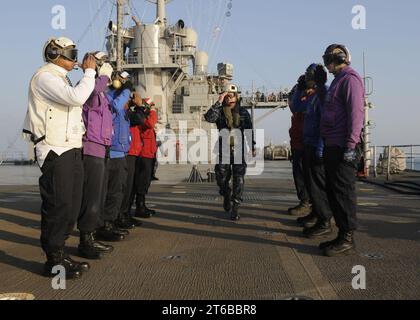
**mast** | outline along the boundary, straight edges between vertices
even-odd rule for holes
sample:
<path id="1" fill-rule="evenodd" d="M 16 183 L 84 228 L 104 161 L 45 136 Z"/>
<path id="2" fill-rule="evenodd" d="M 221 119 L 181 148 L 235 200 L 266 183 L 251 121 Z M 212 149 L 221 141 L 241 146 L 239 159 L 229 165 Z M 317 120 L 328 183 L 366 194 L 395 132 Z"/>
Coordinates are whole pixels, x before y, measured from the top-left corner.
<path id="1" fill-rule="evenodd" d="M 364 165 L 365 176 L 369 178 L 370 172 L 370 166 L 372 161 L 371 157 L 370 142 L 370 128 L 369 109 L 372 107 L 368 100 L 368 96 L 372 93 L 367 91 L 367 87 L 369 78 L 367 77 L 366 68 L 366 63 L 365 52 L 363 52 L 363 76 L 365 91 L 365 115 L 364 119 L 363 142 Z"/>
<path id="2" fill-rule="evenodd" d="M 156 4 L 157 6 L 157 12 L 156 10 L 157 15 L 156 17 L 158 21 L 160 21 L 162 24 L 166 25 L 166 0 L 157 0 Z"/>
<path id="3" fill-rule="evenodd" d="M 117 71 L 122 71 L 122 67 L 124 55 L 123 48 L 123 34 L 122 36 L 123 31 L 124 9 L 124 0 L 117 0 L 117 48 L 116 52 L 117 56 Z"/>
<path id="4" fill-rule="evenodd" d="M 251 115 L 253 127 L 253 136 L 255 136 L 256 123 L 255 120 L 255 109 L 256 103 L 254 89 L 254 81 L 252 81 L 252 93 L 251 110 Z"/>

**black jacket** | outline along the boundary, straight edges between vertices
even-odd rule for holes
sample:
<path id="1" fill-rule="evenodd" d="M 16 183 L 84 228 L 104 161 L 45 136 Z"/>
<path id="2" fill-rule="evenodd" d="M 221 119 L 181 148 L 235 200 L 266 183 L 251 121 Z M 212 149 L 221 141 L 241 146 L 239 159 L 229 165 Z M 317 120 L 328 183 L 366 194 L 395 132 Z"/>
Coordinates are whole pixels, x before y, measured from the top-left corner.
<path id="1" fill-rule="evenodd" d="M 245 131 L 246 129 L 246 142 L 250 150 L 255 151 L 255 146 L 256 144 L 254 136 L 253 125 L 251 117 L 248 111 L 243 107 L 242 108 L 239 103 L 236 108 L 239 108 L 240 123 L 238 128 L 242 134 L 242 146 L 244 149 L 245 143 Z M 223 110 L 223 106 L 218 100 L 207 112 L 204 116 L 207 122 L 216 124 L 219 131 L 225 129 L 229 130 L 228 123 Z M 221 139 L 220 137 L 219 142 L 222 143 Z"/>

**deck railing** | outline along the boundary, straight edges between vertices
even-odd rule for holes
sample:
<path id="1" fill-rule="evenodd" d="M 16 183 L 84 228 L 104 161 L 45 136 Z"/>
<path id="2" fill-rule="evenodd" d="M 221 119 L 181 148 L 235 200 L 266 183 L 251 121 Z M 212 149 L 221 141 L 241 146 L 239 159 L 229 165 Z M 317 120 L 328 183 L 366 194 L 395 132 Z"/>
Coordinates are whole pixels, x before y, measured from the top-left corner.
<path id="1" fill-rule="evenodd" d="M 388 180 L 390 180 L 393 173 L 393 163 L 398 163 L 399 160 L 404 159 L 405 160 L 406 168 L 405 170 L 416 171 L 420 171 L 420 145 L 390 145 L 386 146 L 374 146 L 371 148 L 372 160 L 371 165 L 371 169 L 373 169 L 374 176 L 376 177 L 380 174 L 385 174 Z M 397 148 L 404 153 L 400 155 L 392 155 L 392 149 Z M 386 165 L 383 164 L 386 162 Z"/>

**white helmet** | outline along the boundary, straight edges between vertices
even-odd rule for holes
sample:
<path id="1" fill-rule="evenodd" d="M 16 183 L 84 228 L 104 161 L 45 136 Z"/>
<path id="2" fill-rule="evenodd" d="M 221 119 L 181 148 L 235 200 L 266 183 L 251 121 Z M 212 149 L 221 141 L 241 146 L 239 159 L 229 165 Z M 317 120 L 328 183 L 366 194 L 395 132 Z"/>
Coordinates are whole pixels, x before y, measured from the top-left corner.
<path id="1" fill-rule="evenodd" d="M 106 62 L 110 59 L 109 58 L 107 54 L 105 52 L 97 51 L 98 52 L 94 52 L 93 55 L 97 61 L 105 63 Z"/>
<path id="2" fill-rule="evenodd" d="M 43 50 L 43 58 L 45 62 L 54 62 L 61 56 L 65 57 L 65 58 L 74 62 L 77 62 L 78 54 L 78 50 L 76 49 L 76 45 L 71 39 L 64 37 L 58 38 L 50 38 L 45 44 Z"/>
<path id="3" fill-rule="evenodd" d="M 225 86 L 225 92 L 230 93 L 234 93 L 239 94 L 240 92 L 237 86 L 233 84 L 227 84 L 229 85 Z"/>

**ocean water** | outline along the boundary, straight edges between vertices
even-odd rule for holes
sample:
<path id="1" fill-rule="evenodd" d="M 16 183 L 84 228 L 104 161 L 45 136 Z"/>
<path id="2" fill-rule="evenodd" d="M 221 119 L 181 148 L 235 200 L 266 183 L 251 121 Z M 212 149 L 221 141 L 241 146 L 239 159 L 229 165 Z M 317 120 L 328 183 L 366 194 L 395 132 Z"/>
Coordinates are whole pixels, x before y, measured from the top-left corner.
<path id="1" fill-rule="evenodd" d="M 39 167 L 37 165 L 29 166 L 1 165 L 0 166 L 0 185 L 38 185 L 38 181 L 41 174 Z"/>
<path id="2" fill-rule="evenodd" d="M 415 162 L 414 160 L 414 170 L 420 171 L 420 160 L 416 160 Z M 411 160 L 408 160 L 407 163 L 407 169 L 411 169 Z"/>
<path id="3" fill-rule="evenodd" d="M 38 185 L 38 182 L 41 172 L 38 165 L 28 166 L 0 165 L 0 185 Z M 188 177 L 192 166 L 184 165 L 186 166 L 160 166 L 158 172 L 158 177 L 161 173 L 162 183 L 167 183 L 182 182 L 183 179 Z M 264 168 L 264 172 L 261 177 L 252 177 L 255 178 L 266 178 L 271 175 L 275 175 L 282 179 L 290 178 L 291 166 L 289 162 L 265 162 Z M 420 160 L 416 160 L 414 163 L 414 169 L 420 171 Z M 411 169 L 411 161 L 407 160 L 407 169 Z M 207 172 L 202 167 L 202 172 Z"/>

